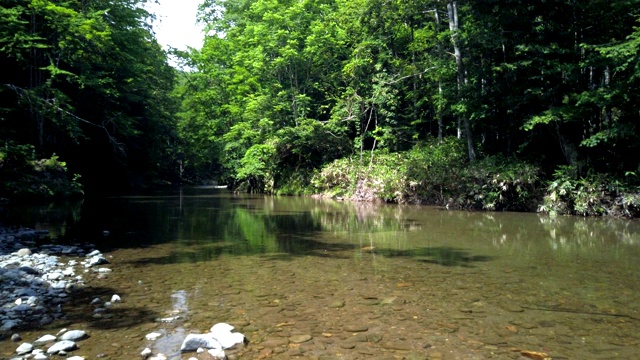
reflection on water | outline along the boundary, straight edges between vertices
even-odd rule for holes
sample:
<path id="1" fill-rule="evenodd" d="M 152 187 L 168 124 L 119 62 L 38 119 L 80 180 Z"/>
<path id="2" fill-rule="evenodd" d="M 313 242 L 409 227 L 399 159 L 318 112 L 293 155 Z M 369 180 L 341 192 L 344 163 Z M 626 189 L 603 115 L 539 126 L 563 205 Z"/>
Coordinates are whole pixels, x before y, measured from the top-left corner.
<path id="1" fill-rule="evenodd" d="M 180 317 L 171 323 L 139 318 L 140 324 L 118 328 L 118 336 L 128 339 L 129 346 L 113 348 L 114 337 L 103 334 L 88 321 L 84 325 L 94 334 L 82 349 L 88 355 L 108 354 L 114 358 L 133 358 L 146 346 L 180 359 L 177 349 L 186 333 L 206 332 L 216 322 L 230 322 L 248 337 L 250 344 L 234 354 L 240 358 L 320 357 L 349 359 L 388 358 L 446 358 L 455 359 L 518 358 L 520 350 L 544 352 L 555 358 L 633 358 L 640 350 L 640 265 L 640 223 L 633 221 L 568 217 L 551 218 L 537 214 L 456 212 L 427 207 L 378 205 L 300 198 L 236 195 L 217 189 L 184 189 L 180 192 L 85 201 L 82 217 L 65 231 L 66 240 L 93 241 L 112 257 L 114 272 L 104 279 L 93 278 L 88 284 L 117 289 L 132 311 Z M 145 342 L 144 334 L 154 330 L 166 335 L 154 343 Z M 102 230 L 110 230 L 110 236 L 102 237 Z"/>

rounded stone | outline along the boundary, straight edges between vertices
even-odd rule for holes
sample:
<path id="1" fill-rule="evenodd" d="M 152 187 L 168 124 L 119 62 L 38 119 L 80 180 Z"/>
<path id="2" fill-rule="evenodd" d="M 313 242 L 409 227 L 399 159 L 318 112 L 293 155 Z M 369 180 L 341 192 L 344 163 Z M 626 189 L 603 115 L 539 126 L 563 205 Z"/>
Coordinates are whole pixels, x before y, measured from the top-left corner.
<path id="1" fill-rule="evenodd" d="M 43 345 L 52 342 L 56 341 L 56 337 L 52 335 L 48 334 L 45 334 L 47 335 L 44 335 L 35 340 L 34 343 L 36 345 Z"/>
<path id="2" fill-rule="evenodd" d="M 29 343 L 23 343 L 16 349 L 16 353 L 19 355 L 27 354 L 33 350 L 33 345 Z"/>
<path id="3" fill-rule="evenodd" d="M 76 341 L 81 340 L 89 336 L 87 334 L 85 331 L 81 330 L 71 330 L 66 332 L 60 336 L 60 340 L 65 340 Z"/>
<path id="4" fill-rule="evenodd" d="M 311 340 L 312 338 L 312 336 L 311 335 L 304 334 L 300 335 L 294 335 L 288 338 L 291 343 L 297 344 L 306 342 Z"/>
<path id="5" fill-rule="evenodd" d="M 17 255 L 22 257 L 31 255 L 32 253 L 30 249 L 26 248 L 23 248 L 17 251 Z"/>
<path id="6" fill-rule="evenodd" d="M 54 345 L 47 349 L 47 353 L 50 354 L 55 354 L 74 350 L 77 348 L 77 344 L 75 342 L 68 340 L 64 340 L 56 343 Z"/>
<path id="7" fill-rule="evenodd" d="M 349 324 L 344 327 L 344 329 L 345 331 L 350 332 L 364 332 L 368 330 L 368 327 L 364 325 L 354 324 Z"/>

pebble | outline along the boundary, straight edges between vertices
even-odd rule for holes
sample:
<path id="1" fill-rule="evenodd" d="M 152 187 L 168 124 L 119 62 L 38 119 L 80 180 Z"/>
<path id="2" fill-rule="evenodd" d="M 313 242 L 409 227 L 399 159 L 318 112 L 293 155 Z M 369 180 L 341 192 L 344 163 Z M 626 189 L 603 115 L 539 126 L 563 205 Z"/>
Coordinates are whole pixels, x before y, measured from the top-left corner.
<path id="1" fill-rule="evenodd" d="M 403 343 L 391 341 L 387 341 L 382 343 L 381 346 L 386 349 L 391 350 L 410 351 L 412 350 L 411 346 L 408 345 Z"/>
<path id="2" fill-rule="evenodd" d="M 158 339 L 158 338 L 162 336 L 162 334 L 158 332 L 154 332 L 147 334 L 145 337 L 147 340 L 154 341 Z"/>
<path id="3" fill-rule="evenodd" d="M 298 344 L 303 343 L 311 340 L 313 336 L 309 335 L 294 335 L 288 338 L 291 343 Z"/>
<path id="4" fill-rule="evenodd" d="M 509 302 L 505 302 L 501 304 L 500 303 L 500 307 L 507 311 L 512 312 L 523 312 L 524 310 L 522 307 L 516 304 Z"/>
<path id="5" fill-rule="evenodd" d="M 344 329 L 345 331 L 350 332 L 364 332 L 368 330 L 368 327 L 364 325 L 353 324 L 349 324 L 344 327 Z"/>

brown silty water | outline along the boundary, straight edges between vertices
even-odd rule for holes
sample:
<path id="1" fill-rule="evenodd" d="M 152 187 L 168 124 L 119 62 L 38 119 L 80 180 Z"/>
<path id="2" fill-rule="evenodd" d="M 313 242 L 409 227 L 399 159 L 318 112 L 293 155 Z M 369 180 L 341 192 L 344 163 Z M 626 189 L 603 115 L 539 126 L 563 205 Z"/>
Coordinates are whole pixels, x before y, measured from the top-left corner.
<path id="1" fill-rule="evenodd" d="M 21 331 L 22 339 L 29 340 L 64 327 L 87 330 L 90 335 L 72 354 L 87 358 L 134 359 L 147 347 L 172 359 L 206 358 L 206 354 L 178 352 L 186 334 L 206 332 L 215 323 L 228 322 L 247 337 L 247 345 L 226 352 L 233 359 L 517 359 L 538 358 L 569 359 L 632 359 L 640 350 L 639 224 L 615 220 L 571 218 L 554 219 L 533 214 L 451 212 L 433 208 L 344 203 L 303 198 L 235 197 L 218 190 L 202 190 L 196 194 L 113 199 L 100 216 L 112 216 L 111 223 L 88 226 L 111 226 L 112 236 L 101 244 L 113 270 L 110 274 L 86 273 L 87 287 L 65 308 L 66 318 L 46 328 Z M 107 300 L 116 292 L 124 301 L 97 315 L 91 301 L 95 296 Z M 2 341 L 0 357 L 10 358 L 18 344 Z M 144 339 L 152 330 L 164 334 L 156 341 Z"/>

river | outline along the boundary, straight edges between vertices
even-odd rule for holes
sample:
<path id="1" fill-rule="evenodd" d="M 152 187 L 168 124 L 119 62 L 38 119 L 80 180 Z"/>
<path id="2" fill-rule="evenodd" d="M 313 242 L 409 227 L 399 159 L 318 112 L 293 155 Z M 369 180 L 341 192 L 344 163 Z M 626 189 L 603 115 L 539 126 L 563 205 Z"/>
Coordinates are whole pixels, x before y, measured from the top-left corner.
<path id="1" fill-rule="evenodd" d="M 5 222 L 47 229 L 62 242 L 86 241 L 95 243 L 107 258 L 113 271 L 108 274 L 86 273 L 87 288 L 66 308 L 67 318 L 46 328 L 21 331 L 22 339 L 31 339 L 63 327 L 85 329 L 91 336 L 79 343 L 80 349 L 72 353 L 88 358 L 134 359 L 147 347 L 172 359 L 205 358 L 203 354 L 180 354 L 178 348 L 186 334 L 206 332 L 214 323 L 229 322 L 250 341 L 245 347 L 228 352 L 231 358 L 242 359 L 474 359 L 523 359 L 545 355 L 554 359 L 632 359 L 640 352 L 640 222 L 573 217 L 552 218 L 539 214 L 449 211 L 433 207 L 341 202 L 309 198 L 235 195 L 221 188 L 187 188 L 142 196 L 113 197 L 86 201 L 79 210 L 44 209 L 4 211 Z M 96 296 L 106 300 L 117 293 L 123 301 L 97 316 L 90 301 Z M 17 345 L 7 340 L 0 342 L 0 356 L 9 356 Z M 153 331 L 163 334 L 158 340 L 145 340 L 145 335 Z M 169 317 L 178 319 L 170 322 L 159 321 Z"/>

